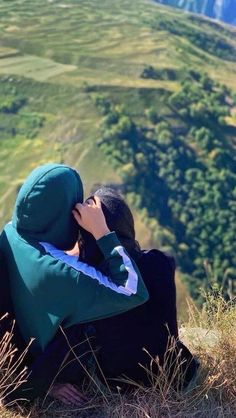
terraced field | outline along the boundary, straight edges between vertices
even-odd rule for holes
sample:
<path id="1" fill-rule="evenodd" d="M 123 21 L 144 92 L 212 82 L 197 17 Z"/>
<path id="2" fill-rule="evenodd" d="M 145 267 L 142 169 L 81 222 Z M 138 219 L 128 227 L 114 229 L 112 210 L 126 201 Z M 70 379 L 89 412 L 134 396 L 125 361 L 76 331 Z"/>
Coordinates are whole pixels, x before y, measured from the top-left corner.
<path id="1" fill-rule="evenodd" d="M 186 51 L 186 39 L 178 39 L 174 36 L 163 31 L 154 31 L 147 23 L 153 15 L 163 16 L 167 14 L 171 17 L 185 20 L 180 13 L 171 11 L 164 8 L 143 0 L 132 2 L 121 0 L 114 2 L 106 0 L 101 3 L 97 1 L 80 1 L 76 0 L 68 2 L 39 0 L 33 4 L 28 0 L 14 0 L 10 2 L 2 2 L 0 9 L 1 13 L 0 28 L 2 45 L 16 49 L 20 55 L 24 54 L 21 60 L 18 55 L 12 62 L 12 57 L 1 60 L 0 69 L 12 65 L 16 74 L 18 69 L 21 76 L 25 66 L 26 75 L 39 80 L 41 69 L 44 79 L 50 77 L 54 81 L 69 82 L 81 85 L 84 81 L 98 85 L 116 85 L 140 87 L 158 87 L 153 81 L 140 79 L 139 75 L 145 64 L 156 65 L 161 67 L 170 66 L 178 67 L 184 64 L 202 67 L 204 59 L 212 75 L 234 86 L 235 81 L 225 76 L 228 70 L 230 74 L 236 71 L 234 65 L 222 62 L 206 53 L 201 52 L 200 57 L 197 48 Z M 56 62 L 36 60 L 36 56 Z M 232 32 L 232 42 L 236 43 L 236 34 Z M 189 26 L 196 30 L 196 25 L 188 21 Z M 64 67 L 65 75 L 59 76 L 63 71 L 63 67 L 59 63 L 70 67 Z M 31 66 L 31 74 L 28 74 L 28 65 Z M 168 82 L 170 88 L 174 83 Z M 74 68 L 74 72 L 66 73 Z M 212 30 L 209 25 L 208 30 Z"/>
<path id="2" fill-rule="evenodd" d="M 179 71 L 179 75 L 184 75 L 186 65 L 206 70 L 215 78 L 234 88 L 236 81 L 236 63 L 221 60 L 191 45 L 185 38 L 177 37 L 163 30 L 157 31 L 151 27 L 150 22 L 153 17 L 178 19 L 186 24 L 187 18 L 179 13 L 144 0 L 132 2 L 125 0 L 99 2 L 95 0 L 50 1 L 40 0 L 33 3 L 29 0 L 13 0 L 0 2 L 0 75 L 11 76 L 7 82 L 19 86 L 26 96 L 30 98 L 29 108 L 43 113 L 47 116 L 45 125 L 39 135 L 39 146 L 36 140 L 9 139 L 0 144 L 1 159 L 4 163 L 1 169 L 1 192 L 4 197 L 10 185 L 15 183 L 15 173 L 9 174 L 9 168 L 12 164 L 11 148 L 18 148 L 17 155 L 14 160 L 18 179 L 24 177 L 25 173 L 40 161 L 55 158 L 55 142 L 60 151 L 57 157 L 75 165 L 80 168 L 88 189 L 94 182 L 107 181 L 118 181 L 118 177 L 104 160 L 98 150 L 94 153 L 95 140 L 98 136 L 99 116 L 84 89 L 85 84 L 100 92 L 108 91 L 110 95 L 127 103 L 134 115 L 141 117 L 148 103 L 139 103 L 139 92 L 143 89 L 156 92 L 159 96 L 159 90 L 174 91 L 178 88 L 178 80 L 156 80 L 140 78 L 144 65 L 154 65 L 158 68 L 171 68 Z M 236 32 L 227 30 L 223 35 L 236 46 Z M 6 219 L 12 200 L 8 194 L 11 203 L 6 199 L 6 209 L 1 220 L 1 225 Z M 205 18 L 203 22 L 208 32 L 214 34 L 218 29 L 211 26 Z M 188 25 L 196 31 L 197 25 L 188 20 Z M 161 110 L 161 94 L 155 105 Z M 96 176 L 91 169 L 91 161 L 96 168 Z M 31 152 L 23 151 L 26 142 Z M 33 80 L 26 82 L 26 78 Z"/>
<path id="3" fill-rule="evenodd" d="M 11 216 L 11 209 L 18 188 L 26 175 L 34 166 L 46 161 L 61 161 L 75 166 L 81 173 L 87 194 L 94 184 L 103 183 L 121 183 L 119 172 L 115 172 L 96 145 L 96 140 L 100 138 L 99 125 L 103 116 L 97 112 L 93 102 L 96 95 L 105 94 L 116 103 L 125 107 L 137 122 L 141 121 L 147 108 L 154 106 L 158 114 L 168 113 L 164 98 L 171 92 L 178 91 L 180 81 L 184 79 L 187 69 L 205 70 L 212 78 L 221 82 L 236 92 L 236 59 L 222 59 L 211 51 L 204 50 L 196 46 L 185 36 L 177 35 L 163 27 L 158 29 L 154 26 L 158 22 L 173 21 L 174 25 L 187 27 L 190 32 L 196 33 L 200 30 L 212 37 L 221 36 L 221 40 L 236 51 L 236 31 L 225 26 L 214 24 L 206 19 L 191 19 L 176 10 L 171 10 L 146 0 L 137 0 L 132 2 L 128 0 L 105 0 L 101 2 L 94 0 L 38 0 L 34 2 L 30 0 L 0 1 L 0 96 L 3 97 L 6 88 L 8 96 L 16 95 L 25 97 L 25 104 L 16 115 L 3 113 L 0 119 L 0 222 L 2 226 Z M 140 77 L 146 66 L 152 66 L 160 70 L 172 69 L 177 76 L 172 79 L 156 79 Z M 150 242 L 150 237 L 137 213 L 138 235 L 147 246 Z M 39 125 L 32 136 L 30 132 L 30 125 L 27 120 L 40 118 L 44 121 Z"/>
<path id="4" fill-rule="evenodd" d="M 65 72 L 75 70 L 76 67 L 72 65 L 67 65 L 61 64 L 49 59 L 38 57 L 34 55 L 30 55 L 26 54 L 22 55 L 18 50 L 7 48 L 0 48 L 0 74 L 13 74 L 21 76 L 28 77 L 34 79 L 38 81 L 44 81 L 50 78 Z"/>

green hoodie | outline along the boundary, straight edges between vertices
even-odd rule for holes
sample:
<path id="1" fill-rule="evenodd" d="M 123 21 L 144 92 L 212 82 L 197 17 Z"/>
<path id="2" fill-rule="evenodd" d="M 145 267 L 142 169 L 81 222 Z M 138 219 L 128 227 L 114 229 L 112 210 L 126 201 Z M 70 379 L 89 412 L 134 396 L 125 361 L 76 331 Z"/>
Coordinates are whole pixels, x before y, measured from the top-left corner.
<path id="1" fill-rule="evenodd" d="M 63 165 L 47 164 L 34 170 L 25 181 L 18 195 L 15 206 L 12 223 L 6 225 L 0 237 L 0 246 L 7 262 L 13 306 L 20 330 L 26 343 L 32 336 L 35 340 L 31 349 L 36 354 L 42 351 L 52 339 L 60 326 L 68 327 L 77 323 L 88 322 L 118 314 L 133 308 L 147 300 L 148 294 L 139 272 L 134 263 L 128 256 L 113 232 L 96 241 L 108 262 L 109 268 L 109 279 L 93 268 L 77 261 L 76 257 L 69 257 L 62 251 L 73 247 L 76 241 L 78 233 L 78 226 L 74 219 L 71 211 L 75 204 L 83 201 L 83 192 L 81 180 L 77 172 L 69 167 Z"/>

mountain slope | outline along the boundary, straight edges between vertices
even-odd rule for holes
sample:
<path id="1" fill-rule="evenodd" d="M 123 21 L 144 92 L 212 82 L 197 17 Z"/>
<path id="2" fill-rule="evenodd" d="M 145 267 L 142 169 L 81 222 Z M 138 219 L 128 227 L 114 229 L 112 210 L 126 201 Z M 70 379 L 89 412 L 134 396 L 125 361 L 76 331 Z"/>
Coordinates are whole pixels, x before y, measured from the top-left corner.
<path id="1" fill-rule="evenodd" d="M 236 25 L 236 0 L 206 0 L 208 1 L 202 0 L 154 0 L 161 4 L 179 8 L 189 12 L 201 14 L 214 19 L 221 20 L 227 23 L 232 25 Z"/>
<path id="2" fill-rule="evenodd" d="M 167 169 L 175 168 L 178 146 L 194 165 L 201 159 L 201 166 L 207 169 L 217 161 L 221 168 L 226 164 L 224 155 L 206 148 L 216 144 L 235 157 L 235 118 L 234 95 L 236 91 L 236 31 L 220 24 L 143 0 L 132 2 L 124 0 L 98 2 L 94 0 L 46 1 L 15 0 L 0 3 L 0 134 L 0 160 L 1 224 L 8 220 L 18 187 L 31 169 L 40 163 L 52 160 L 71 164 L 80 170 L 87 194 L 95 184 L 106 183 L 127 189 L 123 175 L 128 166 L 117 167 L 111 154 L 108 159 L 104 158 L 104 151 L 97 143 L 103 136 L 100 125 L 107 121 L 104 109 L 114 110 L 113 121 L 121 114 L 125 116 L 117 127 L 129 129 L 129 118 L 139 131 L 146 132 L 139 144 L 146 144 L 144 137 L 153 137 L 155 152 L 159 149 L 158 139 L 172 141 L 168 129 L 175 139 L 176 151 L 171 144 Z M 187 265 L 181 266 L 181 258 L 178 254 L 185 252 L 185 262 L 188 255 L 190 265 L 195 259 L 196 238 L 191 242 L 194 233 L 187 231 L 189 213 L 181 214 L 182 229 L 188 234 L 188 242 L 180 242 L 181 232 L 176 240 L 173 224 L 157 224 L 163 218 L 154 195 L 152 212 L 144 204 L 142 210 L 137 209 L 138 235 L 144 245 L 162 244 L 161 230 L 171 243 L 184 273 Z M 217 119 L 212 143 L 208 132 L 197 134 L 202 144 L 197 144 L 189 121 L 184 120 L 187 116 L 185 110 L 169 106 L 171 97 L 180 93 L 184 82 L 189 79 L 190 73 L 201 80 L 199 100 L 198 87 L 194 91 L 194 101 L 210 99 L 211 103 L 206 102 L 206 110 L 217 102 L 222 118 L 220 127 Z M 198 269 L 194 267 L 195 272 L 201 270 L 210 244 L 207 233 L 201 238 L 201 254 L 198 258 Z M 215 211 L 218 204 L 223 204 L 222 179 L 229 178 L 218 171 L 214 185 L 220 196 L 212 196 L 215 200 Z M 182 190 L 175 200 L 173 187 L 171 206 L 184 205 Z M 196 115 L 201 113 L 203 107 L 191 102 L 191 106 L 186 105 Z M 141 181 L 133 192 L 140 196 Z M 166 157 L 160 152 L 153 166 L 160 160 Z M 161 127 L 155 126 L 162 122 L 168 122 L 168 127 Z M 209 177 L 205 177 L 206 189 L 210 189 Z M 202 204 L 202 210 L 206 214 L 207 199 Z M 157 197 L 161 189 L 157 183 L 155 192 Z M 191 188 L 193 176 L 189 173 L 188 179 Z M 226 265 L 232 259 L 232 246 Z M 188 211 L 192 206 L 191 198 L 188 202 Z M 203 71 L 209 75 L 210 80 L 203 76 Z M 210 247 L 210 254 L 214 253 L 214 247 Z M 226 121 L 227 130 L 221 127 Z M 209 223 L 213 229 L 214 219 Z M 207 238 L 207 246 L 202 244 Z M 221 258 L 216 261 L 221 266 Z M 196 186 L 201 187 L 199 180 Z M 149 166 L 147 172 L 152 172 Z"/>

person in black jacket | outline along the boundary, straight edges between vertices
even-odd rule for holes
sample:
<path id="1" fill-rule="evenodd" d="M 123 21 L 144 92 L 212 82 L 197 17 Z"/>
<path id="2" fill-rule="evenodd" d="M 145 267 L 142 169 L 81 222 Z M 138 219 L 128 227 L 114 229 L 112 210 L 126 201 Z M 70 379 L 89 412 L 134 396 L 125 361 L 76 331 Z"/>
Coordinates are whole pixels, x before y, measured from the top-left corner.
<path id="1" fill-rule="evenodd" d="M 122 389 L 127 390 L 132 389 L 132 384 L 116 380 L 123 375 L 136 382 L 148 386 L 152 384 L 150 376 L 150 368 L 151 358 L 156 359 L 152 364 L 152 375 L 159 375 L 160 367 L 166 367 L 167 377 L 175 387 L 186 388 L 198 369 L 198 363 L 184 344 L 179 341 L 177 320 L 175 274 L 175 261 L 173 257 L 157 249 L 153 249 L 146 251 L 141 250 L 139 245 L 135 238 L 134 218 L 127 204 L 115 190 L 103 187 L 97 190 L 94 195 L 99 196 L 108 227 L 115 231 L 120 241 L 137 265 L 140 271 L 150 296 L 146 303 L 130 311 L 111 318 L 99 320 L 93 323 L 96 339 L 95 347 L 100 347 L 96 356 L 102 370 L 101 379 L 105 378 L 112 389 L 118 386 Z M 79 243 L 80 253 L 80 260 L 99 268 L 102 272 L 106 273 L 106 263 L 93 237 L 81 228 Z"/>

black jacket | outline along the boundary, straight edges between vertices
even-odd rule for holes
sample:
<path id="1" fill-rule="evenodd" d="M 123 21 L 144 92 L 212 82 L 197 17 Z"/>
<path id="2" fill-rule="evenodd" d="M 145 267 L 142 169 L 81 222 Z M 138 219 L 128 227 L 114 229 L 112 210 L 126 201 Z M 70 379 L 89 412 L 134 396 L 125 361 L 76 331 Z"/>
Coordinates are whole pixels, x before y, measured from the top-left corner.
<path id="1" fill-rule="evenodd" d="M 154 249 L 149 251 L 136 251 L 131 254 L 137 265 L 140 271 L 150 296 L 149 300 L 144 304 L 126 313 L 105 320 L 95 321 L 94 326 L 96 331 L 97 343 L 100 348 L 98 358 L 101 367 L 106 378 L 115 378 L 123 374 L 136 381 L 140 381 L 146 385 L 150 385 L 150 380 L 144 370 L 137 364 L 140 363 L 150 370 L 150 355 L 154 358 L 158 357 L 160 364 L 163 365 L 169 356 L 169 373 L 172 374 L 174 366 L 173 363 L 173 355 L 176 359 L 179 353 L 181 353 L 181 373 L 185 375 L 181 382 L 184 386 L 190 381 L 196 369 L 196 364 L 190 352 L 178 339 L 178 333 L 176 303 L 175 268 L 175 260 L 170 256 L 158 250 Z M 175 341 L 176 347 L 174 354 L 168 356 L 167 352 L 171 337 Z M 154 361 L 153 370 L 158 375 L 158 366 Z M 144 347 L 149 354 L 143 350 Z"/>

